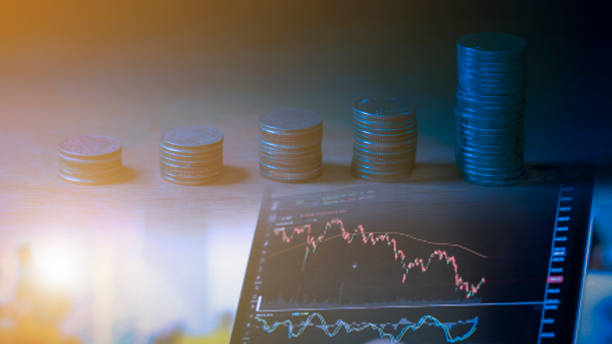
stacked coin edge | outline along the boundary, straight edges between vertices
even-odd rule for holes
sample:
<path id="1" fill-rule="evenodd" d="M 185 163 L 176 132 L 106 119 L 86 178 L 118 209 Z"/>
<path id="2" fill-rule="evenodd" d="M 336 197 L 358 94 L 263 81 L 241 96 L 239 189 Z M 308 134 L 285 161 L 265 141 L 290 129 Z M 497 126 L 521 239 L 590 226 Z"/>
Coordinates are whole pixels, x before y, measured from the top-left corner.
<path id="1" fill-rule="evenodd" d="M 470 183 L 486 186 L 503 186 L 517 184 L 524 178 L 524 86 L 525 82 L 524 67 L 524 40 L 516 36 L 498 33 L 479 33 L 465 36 L 458 40 L 457 47 L 458 79 L 455 112 L 457 136 L 456 159 L 459 165 L 463 178 Z M 496 49 L 487 49 L 487 43 Z"/>
<path id="2" fill-rule="evenodd" d="M 321 117 L 313 111 L 302 109 L 289 108 L 273 110 L 263 114 L 260 118 L 259 123 L 260 136 L 258 140 L 259 164 L 260 175 L 268 179 L 280 182 L 293 183 L 305 182 L 319 177 L 322 172 L 322 150 L 323 122 Z"/>
<path id="3" fill-rule="evenodd" d="M 112 137 L 101 135 L 86 135 L 71 137 L 63 141 L 58 147 L 58 157 L 59 161 L 58 172 L 58 176 L 65 181 L 75 184 L 86 185 L 97 185 L 113 183 L 117 180 L 123 167 L 122 162 L 122 150 L 120 141 Z M 100 151 L 102 145 L 106 148 Z M 83 151 L 76 150 L 89 150 L 89 152 Z"/>
<path id="4" fill-rule="evenodd" d="M 159 158 L 160 174 L 163 180 L 179 185 L 194 186 L 209 184 L 215 182 L 220 177 L 223 167 L 223 134 L 215 128 L 203 126 L 175 128 L 168 131 L 163 135 L 159 142 Z M 200 137 L 204 142 L 195 143 L 179 142 L 172 142 L 169 136 L 178 131 L 188 132 L 194 135 L 207 135 L 210 137 L 204 138 Z"/>
<path id="5" fill-rule="evenodd" d="M 413 108 L 401 107 L 396 99 L 391 97 L 387 98 L 365 97 L 355 101 L 352 108 L 353 132 L 354 141 L 353 148 L 353 156 L 351 164 L 351 174 L 358 178 L 375 181 L 387 182 L 398 181 L 410 175 L 415 164 L 418 132 L 416 116 L 416 112 Z"/>

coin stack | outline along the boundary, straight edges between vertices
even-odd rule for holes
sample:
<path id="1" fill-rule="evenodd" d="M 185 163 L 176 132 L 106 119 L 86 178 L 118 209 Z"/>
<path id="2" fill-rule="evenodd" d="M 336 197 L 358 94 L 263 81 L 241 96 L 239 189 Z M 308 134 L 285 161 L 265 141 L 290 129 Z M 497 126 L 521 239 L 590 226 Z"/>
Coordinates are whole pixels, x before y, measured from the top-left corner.
<path id="1" fill-rule="evenodd" d="M 351 170 L 353 176 L 374 181 L 396 181 L 411 174 L 415 161 L 417 141 L 417 127 L 416 112 L 410 108 L 401 106 L 395 98 L 363 98 L 356 101 L 353 106 L 352 113 L 354 128 L 354 137 L 353 154 Z"/>
<path id="2" fill-rule="evenodd" d="M 181 185 L 201 185 L 210 183 L 217 179 L 221 173 L 223 165 L 222 154 L 223 134 L 218 130 L 214 128 L 206 126 L 193 126 L 172 129 L 164 133 L 160 141 L 160 169 L 161 177 L 166 181 Z"/>
<path id="3" fill-rule="evenodd" d="M 85 135 L 72 137 L 65 140 L 59 145 L 58 153 L 59 159 L 59 176 L 64 180 L 76 184 L 91 185 L 106 184 L 115 181 L 119 175 L 122 168 L 122 153 L 120 141 L 112 137 L 97 135 Z"/>
<path id="4" fill-rule="evenodd" d="M 477 33 L 464 36 L 457 42 L 458 84 L 456 92 L 457 103 L 455 109 L 458 145 L 456 151 L 456 158 L 465 180 L 471 183 L 488 186 L 504 186 L 518 183 L 524 175 L 524 89 L 525 81 L 524 54 L 525 40 L 514 35 L 502 33 Z"/>
<path id="5" fill-rule="evenodd" d="M 280 109 L 262 115 L 259 122 L 260 135 L 259 142 L 259 166 L 262 176 L 276 181 L 287 182 L 303 182 L 317 177 L 321 174 L 322 162 L 321 144 L 322 140 L 322 118 L 312 111 L 300 109 Z"/>

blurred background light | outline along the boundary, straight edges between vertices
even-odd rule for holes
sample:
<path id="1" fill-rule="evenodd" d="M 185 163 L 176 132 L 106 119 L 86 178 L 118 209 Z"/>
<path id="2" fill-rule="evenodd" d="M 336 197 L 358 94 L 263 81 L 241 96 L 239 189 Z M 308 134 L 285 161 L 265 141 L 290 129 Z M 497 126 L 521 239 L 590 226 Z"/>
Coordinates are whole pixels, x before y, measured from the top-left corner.
<path id="1" fill-rule="evenodd" d="M 34 276 L 42 286 L 49 288 L 70 292 L 77 292 L 83 288 L 85 284 L 86 274 L 84 270 L 85 254 L 82 249 L 76 244 L 68 240 L 54 241 L 47 240 L 32 244 L 33 272 Z"/>

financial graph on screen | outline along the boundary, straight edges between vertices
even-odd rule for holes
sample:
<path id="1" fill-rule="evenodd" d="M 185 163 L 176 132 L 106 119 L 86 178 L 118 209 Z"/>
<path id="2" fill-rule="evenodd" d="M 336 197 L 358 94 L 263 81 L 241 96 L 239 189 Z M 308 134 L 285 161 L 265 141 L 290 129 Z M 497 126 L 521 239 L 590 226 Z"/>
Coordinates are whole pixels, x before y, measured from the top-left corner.
<path id="1" fill-rule="evenodd" d="M 405 251 L 398 246 L 398 238 L 403 237 L 427 244 L 444 246 L 457 247 L 486 259 L 487 256 L 459 244 L 449 243 L 436 243 L 423 239 L 418 238 L 406 233 L 396 232 L 368 232 L 361 224 L 351 231 L 347 230 L 341 218 L 333 218 L 324 224 L 322 232 L 316 236 L 312 232 L 312 224 L 295 227 L 287 235 L 287 229 L 283 227 L 273 229 L 275 233 L 285 244 L 291 244 L 295 237 L 304 236 L 303 244 L 292 245 L 289 250 L 303 246 L 305 251 L 302 266 L 303 271 L 309 256 L 315 254 L 318 245 L 336 239 L 342 239 L 348 246 L 357 239 L 357 245 L 386 245 L 391 253 L 388 258 L 393 260 L 402 268 L 401 283 L 406 284 L 408 273 L 412 270 L 423 273 L 428 271 L 432 263 L 439 262 L 444 263 L 451 268 L 453 282 L 456 290 L 464 292 L 466 299 L 476 295 L 482 285 L 486 281 L 483 276 L 476 284 L 466 281 L 459 273 L 459 269 L 456 258 L 446 251 L 439 249 L 434 249 L 430 255 L 425 259 L 418 257 L 411 259 Z M 272 257 L 284 253 L 289 249 L 285 249 L 268 255 Z M 328 233 L 336 228 L 339 233 L 334 235 Z"/>
<path id="2" fill-rule="evenodd" d="M 503 343 L 558 343 L 565 314 L 564 296 L 569 293 L 566 278 L 570 264 L 568 257 L 577 250 L 571 244 L 574 233 L 583 223 L 584 209 L 590 202 L 590 188 L 558 182 L 545 182 L 510 188 L 483 188 L 461 183 L 449 183 L 432 191 L 424 185 L 362 187 L 298 196 L 270 198 L 263 202 L 250 265 L 251 275 L 245 282 L 242 301 L 247 309 L 244 319 L 239 319 L 239 343 Z"/>
<path id="3" fill-rule="evenodd" d="M 381 324 L 369 322 L 346 322 L 341 319 L 329 324 L 321 313 L 304 313 L 305 319 L 294 322 L 291 320 L 276 321 L 270 324 L 265 318 L 256 316 L 255 320 L 261 323 L 262 330 L 268 333 L 272 333 L 280 327 L 286 327 L 288 339 L 298 338 L 310 327 L 314 327 L 321 331 L 329 338 L 333 338 L 342 332 L 343 333 L 350 334 L 354 332 L 371 331 L 379 335 L 380 338 L 387 339 L 393 342 L 398 342 L 402 340 L 404 336 L 417 331 L 423 327 L 436 327 L 440 329 L 441 334 L 448 343 L 453 343 L 462 341 L 468 338 L 475 332 L 478 322 L 478 317 L 465 320 L 459 320 L 454 322 L 444 323 L 430 315 L 424 315 L 416 323 L 403 318 L 395 323 L 385 323 Z M 463 327 L 460 335 L 455 335 L 457 327 Z"/>

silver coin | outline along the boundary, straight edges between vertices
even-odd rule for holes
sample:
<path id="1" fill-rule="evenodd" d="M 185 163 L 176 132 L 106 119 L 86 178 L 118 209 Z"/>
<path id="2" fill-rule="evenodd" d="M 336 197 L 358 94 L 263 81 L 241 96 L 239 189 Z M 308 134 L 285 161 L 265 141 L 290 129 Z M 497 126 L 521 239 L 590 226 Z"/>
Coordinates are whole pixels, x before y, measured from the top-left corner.
<path id="1" fill-rule="evenodd" d="M 510 138 L 524 138 L 524 133 L 523 126 L 518 126 L 511 128 L 491 128 L 483 129 L 481 125 L 481 127 L 475 127 L 468 124 L 462 123 L 458 123 L 457 127 L 458 133 L 460 133 L 471 139 L 473 137 L 477 138 L 506 140 Z"/>
<path id="2" fill-rule="evenodd" d="M 259 161 L 260 167 L 266 168 L 271 171 L 279 172 L 298 173 L 307 173 L 312 171 L 316 169 L 320 169 L 323 163 L 318 162 L 304 166 L 297 165 L 287 166 L 276 165 L 272 164 L 268 164 L 263 161 Z"/>
<path id="3" fill-rule="evenodd" d="M 511 136 L 503 138 L 496 137 L 478 136 L 469 136 L 463 133 L 460 133 L 459 142 L 466 147 L 480 147 L 478 148 L 487 147 L 515 147 L 524 144 L 524 138 Z"/>
<path id="4" fill-rule="evenodd" d="M 353 154 L 358 154 L 360 155 L 376 157 L 393 159 L 407 156 L 416 154 L 416 148 L 409 149 L 402 151 L 390 151 L 392 152 L 384 151 L 380 151 L 370 150 L 359 147 L 353 147 Z"/>
<path id="5" fill-rule="evenodd" d="M 456 153 L 456 160 L 468 162 L 473 165 L 487 166 L 506 166 L 510 165 L 514 166 L 515 163 L 523 163 L 523 154 L 513 153 L 505 156 L 495 155 L 489 155 L 476 153 L 465 151 L 459 149 Z"/>
<path id="6" fill-rule="evenodd" d="M 504 157 L 478 158 L 469 157 L 465 154 L 458 153 L 456 157 L 456 162 L 461 166 L 469 166 L 474 168 L 493 169 L 501 170 L 510 169 L 515 169 L 519 167 L 524 165 L 524 161 L 521 156 L 517 156 L 519 155 Z"/>
<path id="7" fill-rule="evenodd" d="M 122 164 L 122 158 L 121 154 L 115 154 L 109 155 L 109 157 L 104 159 L 100 158 L 92 159 L 88 159 L 78 158 L 66 155 L 59 151 L 58 153 L 58 157 L 60 161 L 68 165 L 89 166 L 87 165 L 96 166 L 101 166 L 117 164 Z"/>
<path id="8" fill-rule="evenodd" d="M 60 171 L 65 174 L 70 175 L 81 178 L 95 178 L 99 177 L 101 178 L 113 175 L 117 173 L 122 169 L 122 165 L 117 165 L 99 169 L 84 169 L 71 167 L 63 165 L 60 165 L 59 168 Z"/>
<path id="9" fill-rule="evenodd" d="M 322 121 L 319 115 L 307 110 L 293 109 L 285 109 L 265 114 L 260 118 L 260 129 L 261 135 L 258 142 L 259 154 L 259 167 L 261 175 L 269 179 L 284 182 L 300 182 L 312 179 L 321 173 L 322 159 L 321 145 L 322 135 Z"/>
<path id="10" fill-rule="evenodd" d="M 397 166 L 389 167 L 391 166 L 371 165 L 363 164 L 357 160 L 353 160 L 351 165 L 353 169 L 358 170 L 365 173 L 376 174 L 388 175 L 399 174 L 409 174 L 413 168 L 415 164 L 406 164 L 401 166 Z"/>
<path id="11" fill-rule="evenodd" d="M 160 158 L 160 163 L 165 166 L 173 168 L 191 170 L 216 168 L 223 165 L 223 160 L 220 156 L 219 158 L 212 160 L 200 162 L 190 162 L 171 160 L 164 158 Z"/>
<path id="12" fill-rule="evenodd" d="M 467 147 L 473 146 L 474 147 L 508 147 L 520 145 L 524 145 L 524 136 L 519 136 L 509 135 L 505 137 L 495 136 L 476 135 L 472 135 L 461 132 L 462 133 L 458 133 L 459 137 L 459 142 Z"/>
<path id="13" fill-rule="evenodd" d="M 396 98 L 390 97 L 381 98 L 377 97 L 365 97 L 355 101 L 353 105 L 353 112 L 362 116 L 384 120 L 402 119 L 403 117 L 414 114 L 415 112 L 413 108 L 406 106 L 400 104 Z"/>
<path id="14" fill-rule="evenodd" d="M 172 153 L 162 150 L 160 150 L 159 157 L 172 161 L 180 162 L 191 163 L 203 162 L 212 160 L 217 159 L 223 156 L 222 150 L 215 151 L 203 153 L 186 154 L 182 154 Z"/>
<path id="15" fill-rule="evenodd" d="M 354 149 L 361 150 L 376 152 L 403 152 L 411 150 L 416 150 L 416 141 L 412 143 L 408 144 L 404 143 L 395 144 L 387 143 L 379 143 L 360 140 L 362 141 L 354 141 Z"/>
<path id="16" fill-rule="evenodd" d="M 282 160 L 274 159 L 262 156 L 260 156 L 260 162 L 267 165 L 274 166 L 280 168 L 309 168 L 313 166 L 321 165 L 323 161 L 319 158 L 315 158 L 306 160 Z"/>
<path id="17" fill-rule="evenodd" d="M 364 174 L 383 176 L 396 176 L 407 175 L 411 173 L 412 167 L 410 166 L 405 166 L 404 168 L 388 169 L 387 170 L 381 169 L 372 169 L 370 166 L 364 165 L 358 162 L 353 161 L 351 164 L 351 170 Z"/>
<path id="18" fill-rule="evenodd" d="M 496 168 L 491 166 L 477 165 L 462 163 L 460 167 L 463 173 L 469 174 L 476 177 L 492 179 L 506 179 L 515 178 L 523 174 L 524 170 L 522 164 L 519 164 L 502 168 Z"/>
<path id="19" fill-rule="evenodd" d="M 98 135 L 85 135 L 81 136 L 76 136 L 65 139 L 59 146 L 60 153 L 65 156 L 80 159 L 108 159 L 114 156 L 121 155 L 121 144 L 119 140 L 108 136 Z"/>
<path id="20" fill-rule="evenodd" d="M 476 167 L 471 165 L 461 164 L 460 166 L 461 174 L 477 178 L 489 180 L 503 180 L 521 178 L 524 174 L 524 169 L 522 165 L 515 166 L 511 168 L 498 168 L 500 169 L 490 168 Z"/>
<path id="21" fill-rule="evenodd" d="M 392 147 L 411 146 L 415 145 L 418 140 L 418 135 L 392 137 L 383 137 L 376 135 L 365 135 L 354 131 L 353 135 L 355 143 L 359 143 L 365 146 L 378 145 L 382 147 Z"/>
<path id="22" fill-rule="evenodd" d="M 160 147 L 159 154 L 172 159 L 189 161 L 192 160 L 196 161 L 199 160 L 205 160 L 224 155 L 223 152 L 222 146 L 218 146 L 217 148 L 213 149 L 207 149 L 199 151 L 197 150 L 186 151 L 186 150 L 179 151 L 175 150 L 170 150 Z"/>
<path id="23" fill-rule="evenodd" d="M 368 135 L 364 133 L 360 132 L 354 132 L 353 136 L 355 140 L 360 141 L 370 142 L 382 144 L 388 143 L 411 144 L 415 142 L 417 138 L 416 135 L 404 136 L 394 136 Z"/>
<path id="24" fill-rule="evenodd" d="M 122 168 L 121 159 L 110 163 L 96 164 L 82 164 L 71 162 L 61 160 L 57 161 L 59 162 L 59 168 L 65 168 L 70 169 L 75 171 L 79 171 L 97 173 L 98 171 L 102 171 L 110 169 L 118 168 Z"/>
<path id="25" fill-rule="evenodd" d="M 456 159 L 457 163 L 477 167 L 485 168 L 502 169 L 513 168 L 517 166 L 521 166 L 525 163 L 521 155 L 513 158 L 508 158 L 493 160 L 485 160 L 466 155 L 467 154 L 456 153 Z"/>
<path id="26" fill-rule="evenodd" d="M 160 174 L 163 180 L 176 184 L 186 186 L 196 186 L 210 184 L 218 180 L 221 174 L 218 174 L 206 177 L 198 178 L 186 178 L 186 179 L 167 174 L 162 170 Z"/>
<path id="27" fill-rule="evenodd" d="M 496 73 L 499 72 L 521 72 L 525 70 L 525 65 L 522 59 L 517 60 L 509 59 L 503 61 L 478 58 L 462 55 L 458 55 L 457 58 L 458 69 L 460 68 L 465 70 L 480 71 L 487 71 Z"/>
<path id="28" fill-rule="evenodd" d="M 487 161 L 494 162 L 498 162 L 502 161 L 513 160 L 523 156 L 523 147 L 517 147 L 517 149 L 510 151 L 509 150 L 503 151 L 484 151 L 467 147 L 461 146 L 457 148 L 459 151 L 458 155 L 468 155 L 474 158 L 483 162 Z"/>
<path id="29" fill-rule="evenodd" d="M 320 176 L 322 171 L 321 168 L 313 170 L 309 172 L 299 173 L 283 172 L 279 172 L 265 168 L 260 163 L 260 174 L 266 178 L 276 181 L 285 182 L 303 182 L 311 180 Z"/>
<path id="30" fill-rule="evenodd" d="M 522 117 L 517 119 L 513 118 L 508 118 L 500 117 L 496 118 L 478 117 L 470 115 L 457 115 L 455 118 L 457 125 L 461 126 L 465 125 L 474 128 L 496 130 L 494 129 L 503 130 L 508 130 L 511 128 L 515 128 L 517 131 L 524 127 L 524 121 Z"/>
<path id="31" fill-rule="evenodd" d="M 321 151 L 303 154 L 271 154 L 261 150 L 259 152 L 260 157 L 265 158 L 281 161 L 297 161 L 295 162 L 310 160 L 321 160 L 322 155 Z"/>
<path id="32" fill-rule="evenodd" d="M 464 78 L 459 79 L 459 86 L 467 90 L 478 90 L 482 89 L 486 91 L 481 92 L 481 94 L 503 95 L 510 94 L 515 94 L 520 95 L 523 93 L 524 83 L 522 80 L 505 81 L 477 79 L 473 78 L 474 79 Z"/>
<path id="33" fill-rule="evenodd" d="M 493 145 L 494 144 L 487 145 L 479 143 L 475 143 L 469 140 L 460 137 L 459 140 L 462 149 L 469 151 L 469 150 L 478 152 L 482 153 L 501 154 L 509 152 L 520 152 L 524 146 L 522 142 L 518 143 L 513 143 L 515 142 L 505 144 Z"/>
<path id="34" fill-rule="evenodd" d="M 467 77 L 480 78 L 486 78 L 507 80 L 522 79 L 526 77 L 525 68 L 513 69 L 514 70 L 485 68 L 481 66 L 478 68 L 472 68 L 462 64 L 457 67 L 457 73 L 460 79 L 463 76 Z"/>
<path id="35" fill-rule="evenodd" d="M 524 179 L 524 177 L 514 178 L 516 179 L 498 180 L 489 180 L 485 179 L 477 178 L 467 175 L 463 175 L 464 180 L 472 184 L 489 187 L 499 187 L 510 186 L 518 184 Z"/>
<path id="36" fill-rule="evenodd" d="M 459 48 L 466 54 L 473 54 L 477 56 L 510 56 L 520 54 L 524 49 L 526 45 L 526 41 L 522 38 L 518 36 L 506 33 L 492 32 L 481 32 L 466 35 L 460 38 L 457 43 Z"/>
<path id="37" fill-rule="evenodd" d="M 374 173 L 358 168 L 360 167 L 351 166 L 351 173 L 354 177 L 366 180 L 378 182 L 395 182 L 403 180 L 409 176 L 412 171 L 410 170 L 397 171 L 392 173 Z"/>
<path id="38" fill-rule="evenodd" d="M 390 158 L 385 156 L 367 155 L 357 153 L 353 155 L 353 162 L 358 162 L 364 166 L 375 167 L 381 167 L 392 168 L 401 167 L 406 165 L 410 165 L 414 164 L 415 160 L 415 153 L 408 154 L 398 157 Z"/>
<path id="39" fill-rule="evenodd" d="M 502 64 L 517 65 L 524 64 L 525 58 L 524 50 L 514 54 L 485 55 L 481 54 L 476 54 L 469 50 L 464 48 L 465 47 L 458 46 L 456 52 L 458 61 L 461 60 L 465 63 L 479 64 L 483 63 L 496 64 Z"/>
<path id="40" fill-rule="evenodd" d="M 118 166 L 122 166 L 122 161 L 120 157 L 109 160 L 83 160 L 69 159 L 65 159 L 60 156 L 58 160 L 60 166 L 65 166 L 71 168 L 76 168 L 84 170 L 98 170 Z"/>
<path id="41" fill-rule="evenodd" d="M 278 109 L 264 114 L 259 118 L 260 128 L 272 130 L 279 132 L 297 132 L 311 129 L 322 125 L 322 119 L 320 115 L 312 111 L 303 109 L 288 108 L 286 109 Z"/>
<path id="42" fill-rule="evenodd" d="M 458 123 L 457 128 L 457 133 L 463 135 L 468 139 L 477 139 L 481 138 L 494 140 L 492 139 L 507 140 L 513 138 L 519 138 L 524 137 L 523 135 L 524 131 L 522 126 L 517 125 L 517 126 L 501 128 L 493 128 L 481 126 L 473 126 L 469 124 L 465 123 Z"/>
<path id="43" fill-rule="evenodd" d="M 460 118 L 467 121 L 471 120 L 474 121 L 484 121 L 491 120 L 515 122 L 524 118 L 524 111 L 511 108 L 510 109 L 480 106 L 478 107 L 469 107 L 458 102 L 454 109 L 456 117 Z"/>
<path id="44" fill-rule="evenodd" d="M 364 125 L 371 126 L 390 127 L 394 127 L 409 126 L 413 124 L 417 121 L 416 112 L 412 112 L 408 113 L 400 114 L 395 113 L 391 115 L 379 114 L 369 114 L 361 111 L 353 110 L 352 114 L 352 118 L 356 121 L 362 122 Z"/>
<path id="45" fill-rule="evenodd" d="M 460 109 L 473 109 L 478 112 L 489 109 L 494 110 L 498 112 L 522 112 L 524 108 L 525 103 L 522 101 L 509 101 L 505 102 L 499 101 L 494 101 L 478 100 L 478 99 L 461 96 L 457 96 L 457 107 Z"/>
<path id="46" fill-rule="evenodd" d="M 320 142 L 323 136 L 322 131 L 320 131 L 313 133 L 307 133 L 280 135 L 272 135 L 269 133 L 262 131 L 260 136 L 261 140 L 274 144 L 293 145 L 304 145 L 311 144 L 315 142 Z"/>
<path id="47" fill-rule="evenodd" d="M 468 92 L 458 87 L 456 90 L 456 94 L 457 98 L 476 101 L 476 102 L 495 103 L 501 103 L 505 104 L 507 103 L 511 104 L 518 103 L 524 103 L 524 97 L 516 97 L 516 95 L 500 95 L 494 96 L 484 95 L 473 93 Z"/>
<path id="48" fill-rule="evenodd" d="M 494 71 L 513 71 L 523 69 L 525 68 L 524 58 L 521 56 L 509 58 L 488 58 L 478 57 L 471 55 L 466 55 L 460 52 L 457 56 L 457 65 L 463 68 L 475 70 L 484 69 Z"/>
<path id="49" fill-rule="evenodd" d="M 383 136 L 381 137 L 390 136 L 415 136 L 417 133 L 417 128 L 416 126 L 404 128 L 390 129 L 381 129 L 364 127 L 354 122 L 354 132 L 366 135 L 377 136 Z"/>
<path id="50" fill-rule="evenodd" d="M 160 172 L 164 175 L 169 176 L 173 178 L 187 180 L 194 180 L 209 179 L 218 175 L 222 173 L 222 169 L 217 169 L 206 171 L 201 172 L 191 171 L 178 171 L 171 169 L 160 167 Z"/>
<path id="51" fill-rule="evenodd" d="M 461 88 L 468 89 L 479 87 L 487 87 L 504 88 L 507 90 L 513 90 L 525 86 L 525 79 L 519 77 L 513 78 L 507 77 L 500 77 L 488 75 L 482 75 L 478 76 L 461 74 L 458 77 L 458 84 Z M 515 92 L 508 94 L 517 94 Z"/>
<path id="52" fill-rule="evenodd" d="M 188 126 L 186 127 L 175 128 L 166 132 L 162 137 L 162 142 L 165 147 L 172 147 L 182 149 L 188 148 L 189 149 L 193 149 L 200 148 L 223 143 L 223 134 L 217 129 L 207 126 Z"/>
<path id="53" fill-rule="evenodd" d="M 461 174 L 469 176 L 473 178 L 477 178 L 487 180 L 504 180 L 520 178 L 524 175 L 524 169 L 520 168 L 510 171 L 501 171 L 493 172 L 485 170 L 477 170 L 473 168 L 468 168 L 464 165 L 461 165 Z"/>
<path id="54" fill-rule="evenodd" d="M 296 130 L 292 130 L 286 129 L 286 130 L 271 128 L 265 126 L 260 123 L 259 128 L 262 134 L 266 134 L 271 137 L 276 138 L 290 137 L 297 136 L 295 137 L 304 136 L 314 136 L 321 135 L 323 131 L 322 122 L 312 127 L 308 127 L 303 129 Z M 299 127 L 298 123 L 294 125 L 286 124 L 287 127 Z"/>
<path id="55" fill-rule="evenodd" d="M 297 158 L 283 157 L 278 157 L 266 155 L 260 153 L 259 156 L 260 161 L 275 165 L 281 165 L 289 167 L 291 166 L 308 165 L 321 163 L 322 159 L 321 155 L 317 155 L 307 156 Z"/>
<path id="56" fill-rule="evenodd" d="M 459 101 L 458 101 L 454 109 L 456 118 L 461 118 L 467 120 L 495 120 L 518 121 L 524 119 L 524 108 L 520 107 L 521 108 L 516 107 L 512 108 L 508 107 L 501 107 L 478 105 L 468 105 Z"/>
<path id="57" fill-rule="evenodd" d="M 302 152 L 271 152 L 261 149 L 259 151 L 260 156 L 267 157 L 271 159 L 286 160 L 293 160 L 300 161 L 298 160 L 319 159 L 322 157 L 322 153 L 320 150 L 316 151 Z"/>
<path id="58" fill-rule="evenodd" d="M 273 168 L 280 170 L 293 170 L 308 171 L 318 167 L 322 166 L 322 161 L 314 161 L 294 163 L 283 163 L 279 162 L 271 161 L 267 159 L 260 159 L 260 163 L 266 166 L 270 166 Z"/>
<path id="59" fill-rule="evenodd" d="M 361 123 L 353 122 L 353 126 L 354 130 L 359 131 L 365 131 L 370 133 L 374 135 L 400 135 L 405 134 L 412 133 L 416 132 L 418 128 L 416 124 L 409 127 L 401 127 L 393 128 L 387 127 L 385 128 L 381 127 L 377 127 L 365 126 Z"/>
<path id="60" fill-rule="evenodd" d="M 260 152 L 273 156 L 283 156 L 294 157 L 311 155 L 316 154 L 321 154 L 322 149 L 320 145 L 310 147 L 291 149 L 280 149 L 267 146 L 261 145 L 258 147 Z"/>
<path id="61" fill-rule="evenodd" d="M 464 118 L 456 117 L 456 127 L 458 131 L 465 131 L 476 135 L 480 134 L 501 135 L 505 135 L 509 134 L 514 135 L 524 134 L 524 126 L 523 121 L 497 120 L 467 120 Z"/>
<path id="62" fill-rule="evenodd" d="M 110 184 L 117 181 L 120 174 L 118 173 L 106 176 L 82 177 L 71 174 L 65 171 L 59 170 L 57 175 L 63 180 L 74 184 L 85 185 L 99 185 Z"/>
<path id="63" fill-rule="evenodd" d="M 261 138 L 258 141 L 258 145 L 260 149 L 264 149 L 272 151 L 286 152 L 290 152 L 313 151 L 320 150 L 321 144 L 320 140 L 301 143 L 294 144 L 286 143 L 279 143 L 267 141 Z"/>
<path id="64" fill-rule="evenodd" d="M 510 95 L 523 98 L 525 97 L 525 89 L 524 85 L 508 86 L 498 86 L 479 84 L 472 84 L 462 83 L 457 85 L 470 93 L 491 96 L 503 96 Z"/>

